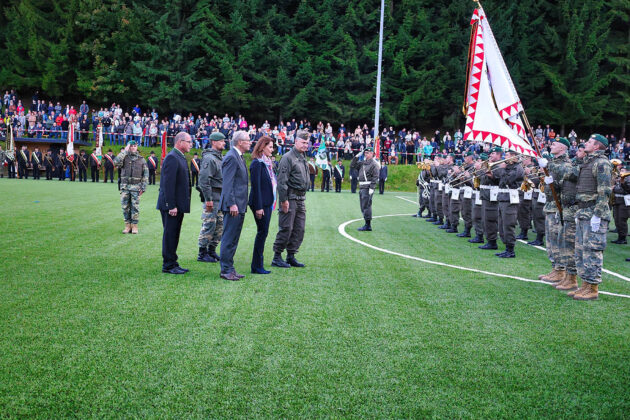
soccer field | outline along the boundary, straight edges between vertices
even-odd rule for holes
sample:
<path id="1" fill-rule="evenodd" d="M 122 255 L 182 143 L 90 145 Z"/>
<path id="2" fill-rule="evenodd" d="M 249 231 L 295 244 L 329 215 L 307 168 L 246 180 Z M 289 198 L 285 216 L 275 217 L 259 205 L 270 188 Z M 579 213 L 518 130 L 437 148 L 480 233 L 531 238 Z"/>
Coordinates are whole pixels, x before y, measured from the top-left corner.
<path id="1" fill-rule="evenodd" d="M 151 186 L 141 199 L 139 235 L 125 235 L 116 185 L 0 179 L 0 417 L 57 418 L 65 417 L 342 418 L 624 418 L 630 414 L 630 297 L 603 294 L 596 302 L 579 302 L 534 279 L 551 270 L 544 251 L 518 243 L 516 259 L 504 261 L 409 214 L 417 212 L 414 193 L 388 193 L 374 198 L 374 215 L 400 215 L 374 219 L 374 232 L 356 232 L 360 219 L 358 195 L 314 192 L 307 195 L 307 231 L 298 259 L 308 265 L 302 269 L 273 269 L 268 277 L 248 274 L 256 225 L 248 212 L 235 261 L 236 270 L 247 275 L 240 283 L 220 280 L 218 264 L 196 263 L 201 203 L 193 193 L 192 213 L 185 216 L 179 248 L 180 264 L 191 272 L 181 277 L 161 274 L 161 221 L 156 206 L 157 186 Z M 630 246 L 608 245 L 604 267 L 617 275 L 605 274 L 601 291 L 630 296 Z M 278 220 L 273 217 L 265 254 L 268 269 Z M 368 244 L 399 255 L 379 251 L 346 238 L 339 230 Z"/>

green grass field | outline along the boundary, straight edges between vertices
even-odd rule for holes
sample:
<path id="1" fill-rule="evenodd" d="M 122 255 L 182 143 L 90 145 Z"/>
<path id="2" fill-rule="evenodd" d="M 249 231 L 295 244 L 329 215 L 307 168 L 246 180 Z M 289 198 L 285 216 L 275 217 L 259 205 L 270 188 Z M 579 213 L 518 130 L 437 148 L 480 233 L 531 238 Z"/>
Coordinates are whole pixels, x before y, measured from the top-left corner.
<path id="1" fill-rule="evenodd" d="M 369 249 L 338 234 L 338 225 L 360 216 L 357 194 L 308 193 L 307 234 L 298 258 L 308 266 L 303 269 L 273 269 L 270 276 L 248 275 L 255 230 L 252 214 L 247 215 L 234 266 L 247 277 L 239 282 L 222 281 L 218 265 L 196 263 L 201 204 L 193 195 L 192 213 L 185 217 L 179 249 L 180 264 L 192 271 L 183 277 L 161 274 L 161 221 L 155 208 L 158 187 L 152 186 L 141 199 L 139 235 L 124 235 L 118 192 L 113 184 L 0 179 L 0 417 L 45 418 L 88 417 L 253 418 L 624 418 L 630 414 L 630 298 L 602 295 L 597 302 L 576 302 L 546 285 L 433 265 Z M 358 233 L 359 221 L 347 225 L 348 234 L 378 247 L 429 260 L 532 279 L 550 269 L 544 252 L 519 243 L 516 259 L 504 261 L 421 220 L 409 217 L 418 207 L 390 192 L 374 199 L 374 215 L 403 214 L 374 220 L 372 233 Z M 605 268 L 630 277 L 630 246 L 608 245 Z M 606 273 L 601 290 L 630 295 L 630 283 Z M 278 224 L 274 216 L 265 253 L 268 268 Z"/>

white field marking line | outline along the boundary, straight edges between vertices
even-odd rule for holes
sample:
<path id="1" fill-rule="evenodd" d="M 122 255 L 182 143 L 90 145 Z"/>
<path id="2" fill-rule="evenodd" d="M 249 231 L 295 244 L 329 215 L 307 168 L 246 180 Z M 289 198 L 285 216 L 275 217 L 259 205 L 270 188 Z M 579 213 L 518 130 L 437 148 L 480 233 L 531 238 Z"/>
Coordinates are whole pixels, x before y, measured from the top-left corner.
<path id="1" fill-rule="evenodd" d="M 627 277 L 612 271 L 602 268 L 602 271 L 608 274 L 628 282 L 630 282 L 630 278 Z M 400 196 L 395 197 L 412 203 L 414 204 L 418 204 L 416 202 Z M 546 252 L 546 248 L 539 246 L 532 246 L 535 248 Z M 523 240 L 518 240 L 518 242 L 525 244 L 527 244 L 527 242 Z"/>

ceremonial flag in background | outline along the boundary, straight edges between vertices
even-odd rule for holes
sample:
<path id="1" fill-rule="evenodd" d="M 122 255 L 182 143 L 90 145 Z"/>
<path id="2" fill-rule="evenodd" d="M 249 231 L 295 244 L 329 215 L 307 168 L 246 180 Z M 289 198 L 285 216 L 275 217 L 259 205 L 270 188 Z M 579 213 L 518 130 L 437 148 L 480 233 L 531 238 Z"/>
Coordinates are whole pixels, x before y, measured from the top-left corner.
<path id="1" fill-rule="evenodd" d="M 67 159 L 71 162 L 73 161 L 74 157 L 74 125 L 72 121 L 70 121 L 69 128 L 68 136 L 67 149 Z"/>
<path id="2" fill-rule="evenodd" d="M 330 169 L 328 163 L 327 150 L 325 145 L 325 141 L 322 139 L 316 154 L 316 164 L 323 170 L 328 170 Z"/>
<path id="3" fill-rule="evenodd" d="M 162 163 L 166 156 L 167 146 L 167 131 L 163 131 L 162 133 L 161 146 L 162 150 L 161 161 Z"/>

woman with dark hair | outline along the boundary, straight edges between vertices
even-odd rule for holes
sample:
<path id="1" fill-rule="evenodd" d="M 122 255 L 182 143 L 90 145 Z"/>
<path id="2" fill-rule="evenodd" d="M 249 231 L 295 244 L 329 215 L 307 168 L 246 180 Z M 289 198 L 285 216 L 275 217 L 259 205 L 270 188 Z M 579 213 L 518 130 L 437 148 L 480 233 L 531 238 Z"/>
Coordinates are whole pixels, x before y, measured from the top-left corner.
<path id="1" fill-rule="evenodd" d="M 263 256 L 265 242 L 268 234 L 270 219 L 276 203 L 276 192 L 277 182 L 271 159 L 270 160 L 273 150 L 273 140 L 268 136 L 263 136 L 257 142 L 252 153 L 252 162 L 250 166 L 250 175 L 251 185 L 249 199 L 249 205 L 254 214 L 257 227 L 257 232 L 255 240 L 251 265 L 251 272 L 255 274 L 267 274 L 271 272 L 264 269 Z"/>

